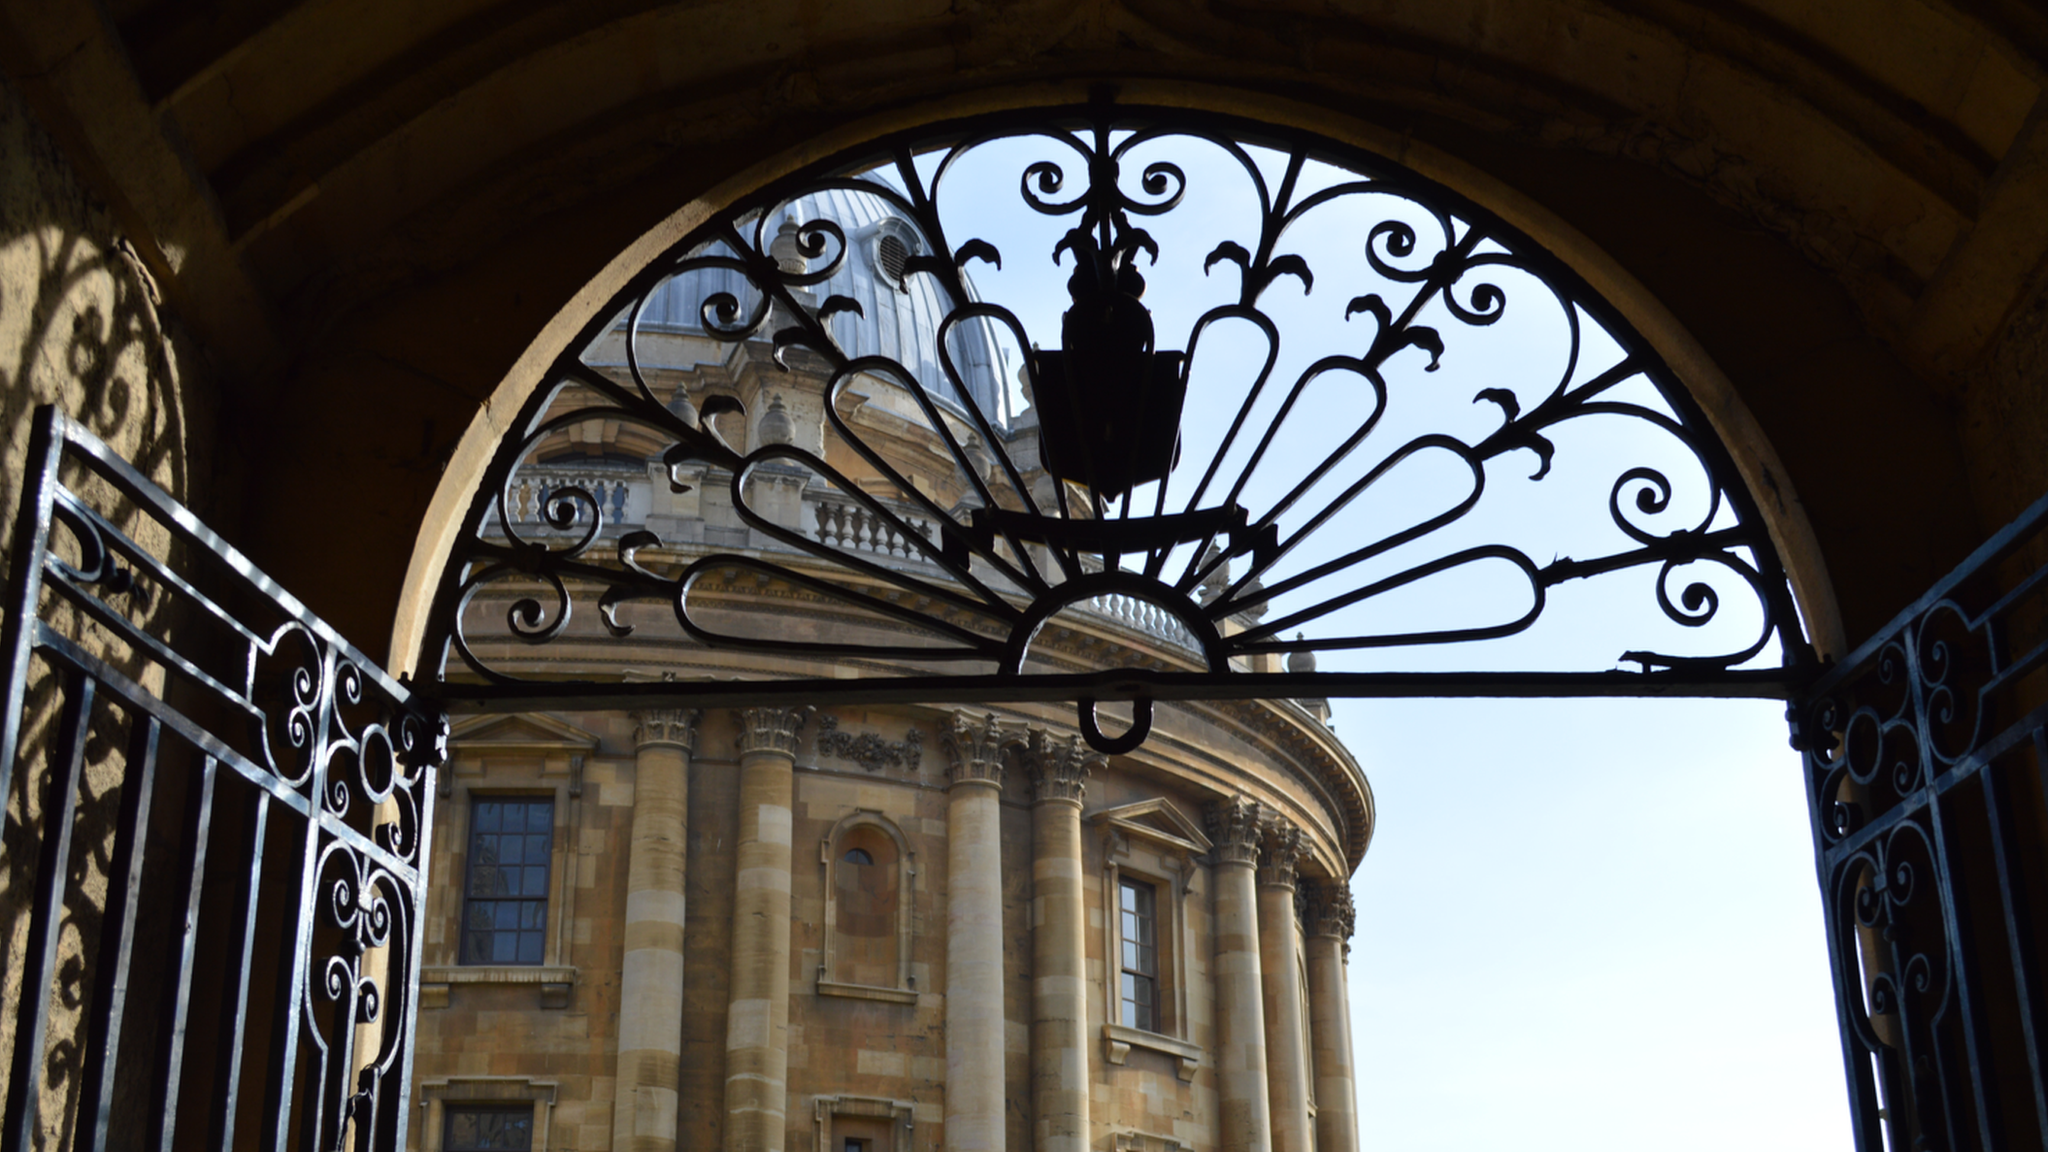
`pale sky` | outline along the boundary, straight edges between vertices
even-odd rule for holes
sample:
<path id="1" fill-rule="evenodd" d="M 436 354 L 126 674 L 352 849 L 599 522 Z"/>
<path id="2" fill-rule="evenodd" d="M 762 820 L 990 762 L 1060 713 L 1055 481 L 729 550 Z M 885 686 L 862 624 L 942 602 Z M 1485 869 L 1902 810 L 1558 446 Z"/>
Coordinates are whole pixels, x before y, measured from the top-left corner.
<path id="1" fill-rule="evenodd" d="M 1349 701 L 1336 703 L 1338 731 L 1364 764 L 1378 800 L 1378 833 L 1352 885 L 1358 909 L 1349 976 L 1363 1152 L 1474 1152 L 1486 1150 L 1821 1152 L 1851 1147 L 1847 1102 L 1798 757 L 1787 747 L 1782 705 L 1772 701 Z"/>

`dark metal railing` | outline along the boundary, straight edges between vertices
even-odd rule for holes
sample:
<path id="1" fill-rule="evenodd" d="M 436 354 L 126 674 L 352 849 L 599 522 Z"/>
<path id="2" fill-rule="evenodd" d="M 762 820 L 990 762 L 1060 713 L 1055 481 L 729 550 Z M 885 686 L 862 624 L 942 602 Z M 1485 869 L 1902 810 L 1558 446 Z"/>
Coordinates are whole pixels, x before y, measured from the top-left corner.
<path id="1" fill-rule="evenodd" d="M 0 1152 L 39 1148 L 399 1148 L 405 1134 L 433 776 L 445 748 L 445 722 L 96 438 L 52 408 L 37 413 L 14 538 L 1 658 L 0 794 L 12 797 L 0 914 L 25 946 L 7 953 L 7 1006 L 14 1020 Z"/>
<path id="2" fill-rule="evenodd" d="M 2048 748 L 2048 500 L 2043 498 L 1812 688 L 1794 711 L 1794 741 L 1803 751 L 1857 1147 L 1864 1152 L 2042 1148 L 2048 1139 L 2048 1080 L 2043 1076 L 2048 982 L 2040 946 L 2048 879 L 2041 854 L 2048 818 L 2042 787 Z"/>

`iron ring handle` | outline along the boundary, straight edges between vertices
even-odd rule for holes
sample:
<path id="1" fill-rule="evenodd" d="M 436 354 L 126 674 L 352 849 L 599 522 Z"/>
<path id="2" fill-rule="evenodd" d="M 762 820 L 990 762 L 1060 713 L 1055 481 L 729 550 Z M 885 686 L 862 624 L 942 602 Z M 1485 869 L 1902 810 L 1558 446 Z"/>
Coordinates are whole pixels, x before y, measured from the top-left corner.
<path id="1" fill-rule="evenodd" d="M 1099 726 L 1096 713 L 1097 700 L 1093 697 L 1078 698 L 1078 725 L 1083 738 L 1092 749 L 1104 755 L 1118 755 L 1130 752 L 1142 744 L 1149 735 L 1153 716 L 1153 703 L 1152 698 L 1141 696 L 1132 699 L 1133 711 L 1131 726 L 1121 735 L 1114 738 L 1105 736 Z"/>

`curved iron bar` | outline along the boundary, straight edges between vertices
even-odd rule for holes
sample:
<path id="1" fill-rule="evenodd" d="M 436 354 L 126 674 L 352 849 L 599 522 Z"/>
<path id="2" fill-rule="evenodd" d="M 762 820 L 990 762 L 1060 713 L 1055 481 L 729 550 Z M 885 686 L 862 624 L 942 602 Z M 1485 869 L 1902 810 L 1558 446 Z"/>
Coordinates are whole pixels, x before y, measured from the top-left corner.
<path id="1" fill-rule="evenodd" d="M 1709 424 L 1651 347 L 1565 265 L 1488 211 L 1394 163 L 1308 136 L 1196 112 L 1098 104 L 997 115 L 901 134 L 783 181 L 716 217 L 644 269 L 560 360 L 486 470 L 430 611 L 424 672 L 456 700 L 466 678 L 496 686 L 474 696 L 504 705 L 569 683 L 481 652 L 475 606 L 525 582 L 490 635 L 541 646 L 569 634 L 578 599 L 594 594 L 603 628 L 616 637 L 634 631 L 615 614 L 629 600 L 665 600 L 694 641 L 775 653 L 916 663 L 1015 654 L 1078 586 L 1169 605 L 1204 643 L 1208 677 L 1256 676 L 1239 656 L 1467 642 L 1524 633 L 1545 612 L 1551 587 L 1628 568 L 1654 567 L 1648 594 L 1664 620 L 1688 630 L 1719 620 L 1736 588 L 1757 603 L 1758 633 L 1700 655 L 1632 648 L 1619 659 L 1686 684 L 1749 683 L 1769 646 L 1797 683 L 1814 664 L 1764 521 Z M 1044 152 L 1018 160 L 1015 188 L 1026 214 L 1069 223 L 1051 254 L 1081 277 L 1089 261 L 1140 287 L 1139 262 L 1158 263 L 1161 241 L 1139 223 L 1170 218 L 1205 172 L 1171 149 L 1205 148 L 1247 179 L 1257 207 L 1245 238 L 1214 241 L 1200 267 L 1237 266 L 1235 300 L 1200 312 L 1174 354 L 1181 383 L 1211 327 L 1232 320 L 1248 322 L 1265 342 L 1211 458 L 1180 496 L 1162 474 L 1141 515 L 1137 487 L 1111 494 L 1020 464 L 1010 428 L 983 406 L 953 346 L 959 336 L 1031 344 L 1016 311 L 978 296 L 965 268 L 977 259 L 1000 270 L 1004 253 L 986 237 L 950 238 L 941 210 L 964 161 L 988 144 L 1041 140 Z M 702 336 L 724 345 L 760 341 L 785 372 L 796 349 L 823 365 L 824 434 L 873 475 L 864 481 L 797 446 L 728 444 L 719 421 L 746 408 L 721 393 L 694 424 L 663 404 L 640 347 L 650 302 L 666 280 L 737 276 L 746 290 L 717 286 L 698 301 Z M 1584 417 L 1623 418 L 1660 431 L 1697 472 L 1646 462 L 1624 469 L 1608 490 L 1606 517 L 1625 546 L 1541 565 L 1516 544 L 1461 541 L 1370 575 L 1361 565 L 1424 548 L 1479 507 L 1493 461 L 1526 449 L 1541 483 L 1561 450 L 1553 430 Z M 674 544 L 621 523 L 595 492 L 571 484 L 541 489 L 532 506 L 539 530 L 526 533 L 509 510 L 519 473 L 549 437 L 593 417 L 632 423 L 669 444 L 658 456 L 679 491 L 689 467 L 724 471 L 737 521 L 789 560 Z M 1483 387 L 1473 399 L 1499 408 L 1500 425 L 1475 438 L 1423 431 L 1384 454 L 1346 464 L 1373 443 L 1397 386 L 1392 362 L 1414 349 L 1430 373 L 1458 354 L 1457 333 L 1490 327 L 1529 302 L 1502 274 L 1532 280 L 1559 310 L 1560 364 L 1532 406 L 1507 387 Z M 844 324 L 876 322 L 852 296 L 810 294 L 849 269 L 857 246 L 854 225 L 803 206 L 826 191 L 866 197 L 920 239 L 901 275 L 926 282 L 941 304 L 929 347 L 894 356 L 854 354 L 839 341 Z M 1371 211 L 1356 252 L 1381 287 L 1350 298 L 1342 318 L 1371 317 L 1350 350 L 1322 355 L 1297 374 L 1271 416 L 1261 416 L 1287 335 L 1264 300 L 1282 279 L 1312 295 L 1320 269 L 1285 240 L 1309 214 L 1350 205 Z M 693 618 L 702 573 L 734 565 L 962 645 L 958 648 L 737 636 Z M 1326 629 L 1346 609 L 1459 567 L 1504 562 L 1528 589 L 1526 606 L 1485 619 L 1379 633 Z M 1430 515 L 1327 556 L 1293 559 L 1401 462 L 1448 450 L 1472 477 Z M 857 554 L 857 544 L 815 537 L 749 503 L 750 483 L 771 461 L 837 493 L 906 554 L 904 564 Z M 956 471 L 952 507 L 919 485 L 842 402 L 855 379 L 881 379 L 910 398 L 934 456 Z M 1280 459 L 1282 431 L 1308 419 L 1303 395 L 1332 372 L 1356 376 L 1372 400 L 1318 460 Z M 581 361 L 582 351 L 616 325 L 627 344 L 623 381 Z M 1619 361 L 1581 381 L 1590 322 L 1619 348 Z M 1360 582 L 1260 620 L 1267 606 L 1354 571 Z M 1241 507 L 1280 468 L 1296 477 L 1265 507 Z M 1310 164 L 1335 165 L 1341 178 L 1303 193 Z M 1646 380 L 1662 406 L 1609 393 Z M 915 605 L 942 605 L 983 623 L 965 628 Z M 1020 660 L 1004 658 L 991 678 L 1026 676 Z M 992 684 L 963 675 L 960 691 L 985 698 Z M 1135 544 L 1086 524 L 1115 518 Z M 1026 355 L 1025 387 L 1036 390 L 1041 366 Z M 1333 695 L 1361 684 L 1332 677 Z M 1658 523 L 1685 507 L 1685 524 Z"/>

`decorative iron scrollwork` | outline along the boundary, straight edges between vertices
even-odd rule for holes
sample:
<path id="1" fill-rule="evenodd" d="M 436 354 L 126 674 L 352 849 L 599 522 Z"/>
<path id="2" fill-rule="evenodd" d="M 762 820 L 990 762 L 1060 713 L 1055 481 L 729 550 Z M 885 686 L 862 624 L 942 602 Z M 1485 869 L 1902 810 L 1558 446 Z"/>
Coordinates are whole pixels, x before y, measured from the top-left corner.
<path id="1" fill-rule="evenodd" d="M 0 794 L 18 765 L 41 769 L 23 736 L 27 682 L 43 668 L 71 724 L 47 755 L 52 800 L 39 831 L 47 849 L 37 877 L 21 1018 L 5 1125 L 9 1132 L 37 1132 L 36 1110 L 69 1094 L 92 1147 L 190 1143 L 207 1110 L 176 1094 L 187 1061 L 211 1068 L 217 1142 L 236 1144 L 236 1123 L 262 1126 L 258 1144 L 338 1149 L 353 1131 L 369 1146 L 396 1146 L 405 1131 L 434 770 L 446 760 L 447 723 L 440 708 L 383 672 L 81 426 L 46 407 L 35 420 L 4 628 L 6 715 L 0 718 Z M 76 1068 L 42 1067 L 55 989 L 47 972 L 70 886 L 69 819 L 85 790 L 85 734 L 93 725 L 128 735 L 119 764 L 119 817 L 105 866 L 84 864 L 106 912 L 97 943 L 83 945 L 84 1024 L 56 1046 L 77 1056 Z M 159 1044 L 121 1044 L 123 1013 L 161 1011 Z M 158 933 L 137 928 L 151 901 L 174 909 Z M 156 1108 L 100 1109 L 115 1090 Z"/>
<path id="2" fill-rule="evenodd" d="M 705 224 L 647 268 L 554 367 L 487 471 L 435 599 L 424 665 L 456 699 L 627 701 L 634 691 L 575 681 L 529 650 L 564 640 L 583 600 L 599 626 L 576 643 L 625 638 L 658 622 L 636 605 L 664 605 L 683 641 L 795 660 L 858 661 L 861 679 L 818 679 L 819 700 L 858 700 L 874 676 L 927 676 L 933 699 L 1096 697 L 1139 700 L 1134 727 L 1113 739 L 1082 717 L 1098 749 L 1142 741 L 1153 697 L 1260 694 L 1324 697 L 1415 689 L 1436 665 L 1393 655 L 1460 643 L 1482 669 L 1440 691 L 1616 694 L 1664 690 L 1781 695 L 1812 661 L 1766 528 L 1715 435 L 1659 356 L 1569 270 L 1501 220 L 1396 164 L 1316 139 L 1184 111 L 1099 104 L 940 126 L 890 139 L 748 198 Z M 1124 659 L 1130 677 L 1065 682 L 1039 649 L 1048 622 L 1110 596 L 1140 600 L 1169 613 L 1186 643 Z M 1586 581 L 1643 606 L 1653 640 L 1547 663 L 1485 647 L 1534 629 L 1560 588 Z M 802 635 L 736 625 L 726 595 L 739 573 L 843 622 Z M 623 497 L 557 471 L 597 452 L 644 461 L 648 484 Z M 1067 274 L 1062 313 L 1026 271 L 1047 255 Z M 901 267 L 867 269 L 884 224 Z M 1494 329 L 1518 339 L 1516 359 L 1471 341 Z M 1284 672 L 1286 656 L 1322 652 L 1321 672 Z M 1530 528 L 1553 514 L 1579 526 L 1565 535 Z M 680 519 L 654 508 L 698 500 Z"/>
<path id="3" fill-rule="evenodd" d="M 2004 1123 L 2029 1112 L 2048 1116 L 2048 1088 L 2027 1070 L 2041 1067 L 2044 1028 L 2039 935 L 2044 890 L 2027 873 L 2020 844 L 2029 822 L 2013 797 L 2037 794 L 2048 751 L 2048 709 L 2029 680 L 2048 660 L 2043 597 L 2048 568 L 2006 573 L 2003 566 L 2041 555 L 2048 505 L 2044 498 L 1811 688 L 1793 707 L 1794 745 L 1803 751 L 1858 1146 L 1866 1152 L 1908 1147 L 1955 1149 L 2000 1147 Z M 2032 1082 L 2032 1099 L 2008 1096 L 2008 1087 Z M 2017 1019 L 2016 1034 L 1996 1035 Z"/>

